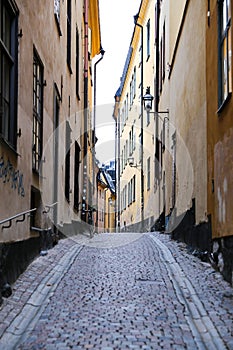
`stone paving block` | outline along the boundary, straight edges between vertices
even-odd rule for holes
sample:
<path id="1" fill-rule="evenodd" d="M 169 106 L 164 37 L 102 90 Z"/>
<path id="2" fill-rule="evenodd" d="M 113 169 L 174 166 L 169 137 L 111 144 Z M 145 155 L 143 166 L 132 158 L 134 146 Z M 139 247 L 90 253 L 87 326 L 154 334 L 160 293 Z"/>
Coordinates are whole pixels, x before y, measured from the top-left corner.
<path id="1" fill-rule="evenodd" d="M 9 307 L 11 299 L 17 304 L 25 300 L 17 310 L 18 314 L 27 300 L 33 300 L 31 296 L 34 292 L 40 293 L 45 297 L 46 305 L 34 326 L 31 334 L 27 335 L 19 349 L 48 349 L 53 346 L 55 350 L 71 349 L 112 349 L 116 350 L 133 349 L 196 349 L 204 344 L 197 335 L 199 331 L 208 333 L 208 329 L 218 330 L 217 334 L 219 338 L 223 335 L 227 343 L 231 345 L 231 335 L 232 325 L 226 320 L 232 320 L 232 310 L 230 303 L 223 303 L 223 292 L 226 288 L 225 282 L 210 272 L 211 268 L 202 264 L 195 258 L 186 253 L 185 248 L 170 240 L 168 236 L 153 233 L 157 240 L 172 251 L 172 258 L 161 260 L 162 248 L 145 235 L 129 244 L 109 249 L 96 248 L 93 242 L 91 247 L 85 246 L 73 259 L 67 271 L 62 276 L 57 285 L 55 275 L 62 271 L 60 261 L 68 264 L 69 258 L 64 255 L 73 250 L 76 244 L 73 240 L 64 239 L 44 257 L 39 257 L 20 278 L 15 285 L 16 289 L 0 310 L 0 316 L 5 315 L 8 321 L 7 327 L 12 324 L 12 319 L 14 307 Z M 190 325 L 192 318 L 177 295 L 178 289 L 174 288 L 174 278 L 181 282 L 180 289 L 184 285 L 179 273 L 182 269 L 182 278 L 189 279 L 183 297 L 187 296 L 192 316 L 197 320 L 199 310 L 204 317 L 203 309 L 208 317 L 203 319 L 204 327 L 193 324 L 191 330 Z M 176 271 L 172 278 L 169 274 L 170 262 L 176 258 Z M 46 289 L 53 284 L 57 286 L 52 293 L 47 295 Z M 120 234 L 113 238 L 128 242 L 124 234 Z M 107 244 L 111 245 L 112 235 L 103 235 L 110 240 Z M 36 298 L 34 293 L 34 302 L 37 306 L 40 298 Z M 46 278 L 53 270 L 54 274 L 46 282 Z M 98 238 L 98 247 L 102 239 L 100 234 Z M 200 297 L 204 307 L 199 303 Z M 40 283 L 44 280 L 44 286 Z M 206 337 L 206 341 L 211 338 Z"/>

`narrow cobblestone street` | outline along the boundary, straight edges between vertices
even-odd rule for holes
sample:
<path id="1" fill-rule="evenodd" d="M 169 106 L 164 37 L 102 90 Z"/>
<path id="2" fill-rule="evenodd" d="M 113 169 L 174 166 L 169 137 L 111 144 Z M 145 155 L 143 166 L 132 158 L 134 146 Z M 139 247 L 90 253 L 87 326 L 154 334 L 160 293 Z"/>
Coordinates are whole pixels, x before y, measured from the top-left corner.
<path id="1" fill-rule="evenodd" d="M 0 349 L 60 349 L 99 349 L 103 350 L 122 349 L 233 349 L 233 290 L 210 265 L 189 254 L 185 245 L 172 241 L 169 236 L 156 233 L 146 234 L 102 234 L 89 238 L 61 240 L 47 255 L 38 257 L 19 278 L 13 287 L 13 295 L 4 301 L 0 311 L 1 318 L 0 329 Z"/>

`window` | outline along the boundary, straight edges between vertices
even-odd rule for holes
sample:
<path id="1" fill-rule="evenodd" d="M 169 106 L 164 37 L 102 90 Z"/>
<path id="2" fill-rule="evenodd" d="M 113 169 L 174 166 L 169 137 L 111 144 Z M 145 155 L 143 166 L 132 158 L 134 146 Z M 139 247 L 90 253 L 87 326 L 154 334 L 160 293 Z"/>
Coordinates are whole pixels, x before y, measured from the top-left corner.
<path id="1" fill-rule="evenodd" d="M 131 180 L 128 184 L 128 206 L 130 206 L 131 202 Z"/>
<path id="2" fill-rule="evenodd" d="M 42 138 L 43 134 L 43 69 L 43 65 L 35 49 L 34 48 L 33 69 L 33 134 L 32 157 L 32 166 L 33 170 L 39 172 L 39 169 L 41 162 L 43 147 L 42 148 L 43 142 Z"/>
<path id="3" fill-rule="evenodd" d="M 132 125 L 131 130 L 129 133 L 129 156 L 132 155 L 134 150 L 135 150 L 136 146 L 135 134 L 134 125 Z"/>
<path id="4" fill-rule="evenodd" d="M 160 54 L 159 61 L 160 59 L 159 66 L 159 83 L 160 93 L 162 90 L 162 85 L 164 81 L 165 77 L 165 65 L 166 67 L 165 60 L 166 51 L 165 44 L 165 37 L 166 33 L 165 28 L 165 23 L 164 21 L 163 30 L 163 34 L 160 43 Z"/>
<path id="5" fill-rule="evenodd" d="M 31 187 L 31 209 L 40 208 L 41 208 L 42 203 L 40 191 L 34 187 Z M 41 221 L 40 212 L 38 209 L 37 211 L 31 212 L 30 215 L 30 226 L 31 228 L 35 227 L 40 228 L 41 226 Z"/>
<path id="6" fill-rule="evenodd" d="M 159 179 L 160 172 L 161 156 L 160 149 L 161 151 L 160 141 L 157 137 L 156 139 L 156 143 L 155 158 L 155 178 L 158 179 Z"/>
<path id="7" fill-rule="evenodd" d="M 71 135 L 71 131 L 70 127 L 69 122 L 66 122 L 66 138 L 65 163 L 65 197 L 68 202 L 69 202 L 70 198 L 70 153 Z"/>
<path id="8" fill-rule="evenodd" d="M 122 112 L 122 123 L 125 127 L 126 120 L 125 119 L 125 111 L 123 107 Z"/>
<path id="9" fill-rule="evenodd" d="M 67 63 L 70 71 L 72 74 L 71 65 L 71 0 L 67 0 Z"/>
<path id="10" fill-rule="evenodd" d="M 62 35 L 60 27 L 60 0 L 54 0 L 54 14 L 58 30 L 60 36 Z"/>
<path id="11" fill-rule="evenodd" d="M 150 55 L 150 18 L 147 23 L 147 29 L 146 27 L 147 33 L 147 60 L 149 59 Z"/>
<path id="12" fill-rule="evenodd" d="M 133 151 L 132 150 L 132 133 L 130 130 L 129 135 L 129 156 L 131 156 Z"/>
<path id="13" fill-rule="evenodd" d="M 134 67 L 133 82 L 133 98 L 137 97 L 136 96 L 136 67 Z"/>
<path id="14" fill-rule="evenodd" d="M 123 163 L 125 169 L 126 163 L 126 147 L 124 144 L 123 153 L 123 160 L 124 158 Z"/>
<path id="15" fill-rule="evenodd" d="M 14 148 L 16 148 L 17 120 L 17 49 L 18 45 L 17 30 L 18 13 L 13 1 L 0 0 L 0 136 L 10 144 Z"/>
<path id="16" fill-rule="evenodd" d="M 150 164 L 150 156 L 147 160 L 147 190 L 151 189 L 150 188 L 150 171 L 151 173 Z"/>
<path id="17" fill-rule="evenodd" d="M 135 198 L 136 188 L 136 177 L 134 174 L 132 184 L 132 201 L 135 202 Z"/>
<path id="18" fill-rule="evenodd" d="M 155 7 L 155 16 L 154 14 L 155 22 L 155 34 L 154 32 L 155 36 L 155 44 L 159 43 L 158 42 L 158 37 L 157 39 L 158 31 L 158 21 L 159 23 L 158 19 L 159 11 L 157 9 L 157 4 Z"/>
<path id="19" fill-rule="evenodd" d="M 135 129 L 133 124 L 132 126 L 132 132 L 131 130 L 132 136 L 132 151 L 134 151 L 136 147 L 136 142 Z"/>
<path id="20" fill-rule="evenodd" d="M 81 150 L 79 145 L 77 141 L 75 141 L 75 154 L 74 171 L 74 209 L 78 211 L 79 209 L 79 179 L 80 161 L 80 154 Z"/>
<path id="21" fill-rule="evenodd" d="M 151 112 L 147 111 L 147 127 L 150 123 L 150 113 Z"/>
<path id="22" fill-rule="evenodd" d="M 141 132 L 138 137 L 139 151 L 138 149 L 139 153 L 139 163 L 141 163 L 142 159 L 142 137 Z"/>
<path id="23" fill-rule="evenodd" d="M 232 91 L 232 70 L 231 61 L 232 57 L 231 44 L 231 11 L 230 0 L 220 0 L 219 3 L 219 76 L 218 99 L 218 104 L 220 108 L 224 102 L 229 96 Z"/>
<path id="24" fill-rule="evenodd" d="M 130 83 L 130 106 L 132 106 L 133 102 L 133 93 L 132 80 Z"/>
<path id="25" fill-rule="evenodd" d="M 162 44 L 163 42 L 162 46 L 163 44 L 162 51 L 162 78 L 164 82 L 165 76 L 165 65 L 166 67 L 165 60 L 165 53 L 166 55 L 165 46 L 165 34 L 166 36 L 165 27 L 165 23 L 164 21 L 163 29 L 163 33 Z"/>
<path id="26" fill-rule="evenodd" d="M 126 163 L 127 165 L 129 155 L 129 151 L 128 140 L 126 140 Z"/>
<path id="27" fill-rule="evenodd" d="M 126 184 L 124 191 L 124 209 L 126 209 L 127 201 L 127 186 Z"/>
<path id="28" fill-rule="evenodd" d="M 54 14 L 59 24 L 60 24 L 60 0 L 54 0 Z"/>
<path id="29" fill-rule="evenodd" d="M 79 91 L 79 77 L 80 61 L 79 55 L 80 56 L 79 44 L 80 46 L 79 41 L 79 33 L 77 28 L 76 31 L 76 95 L 79 100 L 80 100 Z"/>

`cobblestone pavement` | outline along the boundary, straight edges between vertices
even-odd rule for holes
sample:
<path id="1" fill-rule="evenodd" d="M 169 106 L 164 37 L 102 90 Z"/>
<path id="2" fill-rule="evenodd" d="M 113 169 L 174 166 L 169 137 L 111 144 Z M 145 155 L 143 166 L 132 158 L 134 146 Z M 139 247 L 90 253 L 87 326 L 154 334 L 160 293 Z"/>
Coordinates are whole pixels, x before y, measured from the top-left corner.
<path id="1" fill-rule="evenodd" d="M 98 234 L 92 239 L 64 239 L 45 256 L 37 258 L 20 277 L 13 287 L 13 295 L 5 300 L 0 310 L 0 349 L 45 349 L 49 350 L 82 349 L 99 349 L 103 350 L 122 349 L 233 349 L 233 290 L 211 266 L 190 255 L 184 245 L 170 240 L 169 236 L 156 233 L 142 235 L 141 234 Z"/>

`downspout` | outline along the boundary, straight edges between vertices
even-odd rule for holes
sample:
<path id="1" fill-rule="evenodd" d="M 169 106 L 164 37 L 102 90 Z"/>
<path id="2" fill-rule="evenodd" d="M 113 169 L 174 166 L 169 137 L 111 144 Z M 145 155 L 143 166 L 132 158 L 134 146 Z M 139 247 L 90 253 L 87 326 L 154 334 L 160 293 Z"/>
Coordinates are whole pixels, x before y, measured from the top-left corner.
<path id="1" fill-rule="evenodd" d="M 84 156 L 83 161 L 83 174 L 84 178 L 83 189 L 83 212 L 82 219 L 86 222 L 87 222 L 88 214 L 88 188 L 87 183 L 88 185 L 87 162 L 87 146 L 88 142 L 87 137 L 88 133 L 87 135 L 88 122 L 87 124 L 88 116 L 88 60 L 88 16 L 89 0 L 84 0 L 84 131 L 83 156 Z"/>
<path id="2" fill-rule="evenodd" d="M 115 119 L 115 198 L 114 215 L 114 220 L 115 232 L 117 232 L 117 185 L 118 187 L 117 180 L 117 139 L 117 119 Z"/>
<path id="3" fill-rule="evenodd" d="M 100 51 L 101 56 L 97 61 L 96 63 L 95 61 L 94 68 L 94 116 L 93 120 L 94 132 L 94 138 L 96 134 L 96 67 L 99 62 L 103 59 L 105 52 L 101 46 Z"/>
<path id="4" fill-rule="evenodd" d="M 101 57 L 95 62 L 94 67 L 94 105 L 93 124 L 93 128 L 92 153 L 92 158 L 93 174 L 92 179 L 93 187 L 93 191 L 92 193 L 94 198 L 95 191 L 95 187 L 97 192 L 96 195 L 96 208 L 97 210 L 98 202 L 98 186 L 95 186 L 95 182 L 97 183 L 97 180 L 95 181 L 95 161 L 96 159 L 95 154 L 96 154 L 95 150 L 96 130 L 96 67 L 99 62 L 103 59 L 105 51 L 100 46 L 100 51 Z M 96 222 L 93 223 L 95 229 L 96 226 L 98 226 L 98 214 L 96 214 Z M 95 212 L 98 213 L 98 211 Z"/>
<path id="5" fill-rule="evenodd" d="M 154 101 L 155 105 L 155 112 L 158 112 L 159 100 L 159 45 L 160 27 L 160 0 L 157 0 L 157 9 L 156 14 L 157 16 L 156 21 L 157 25 L 156 32 L 156 70 L 155 89 L 155 97 Z M 157 117 L 156 120 L 158 119 Z"/>
<path id="6" fill-rule="evenodd" d="M 159 110 L 159 92 L 160 94 L 159 87 L 159 75 L 160 51 L 159 53 L 160 47 L 159 43 L 160 33 L 160 0 L 157 0 L 157 4 L 156 10 L 157 8 L 156 15 L 156 26 L 157 24 L 156 31 L 156 36 L 155 40 L 156 48 L 156 67 L 155 88 L 155 95 L 154 104 L 155 116 L 155 120 L 154 129 L 155 127 L 154 133 L 155 137 L 154 150 L 154 173 L 158 175 L 158 171 L 157 169 L 159 165 L 158 163 L 158 159 L 156 157 L 156 153 L 158 152 L 157 147 L 158 147 L 158 143 L 157 141 L 159 137 L 159 118 L 157 117 L 156 116 Z M 156 181 L 158 181 L 157 176 L 155 176 Z M 160 198 L 160 189 L 159 191 L 159 196 Z M 159 198 L 159 203 L 160 203 L 160 199 Z"/>
<path id="7" fill-rule="evenodd" d="M 120 118 L 119 111 L 118 109 L 117 120 L 116 118 L 117 127 L 116 125 L 117 131 L 117 169 L 117 199 L 118 203 L 117 214 L 118 219 L 117 220 L 117 232 L 120 232 L 120 217 L 121 207 L 120 209 L 121 204 L 120 191 L 121 191 L 120 186 Z"/>

